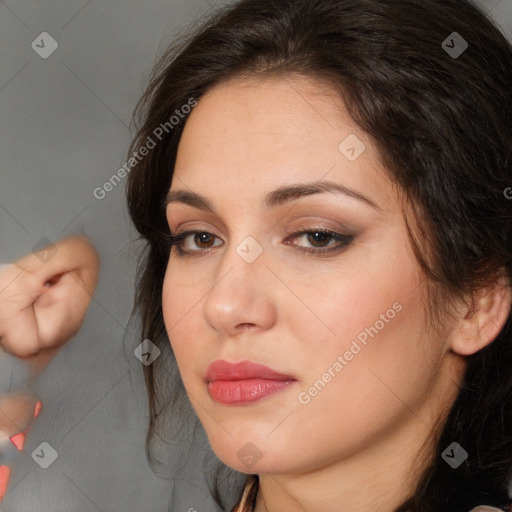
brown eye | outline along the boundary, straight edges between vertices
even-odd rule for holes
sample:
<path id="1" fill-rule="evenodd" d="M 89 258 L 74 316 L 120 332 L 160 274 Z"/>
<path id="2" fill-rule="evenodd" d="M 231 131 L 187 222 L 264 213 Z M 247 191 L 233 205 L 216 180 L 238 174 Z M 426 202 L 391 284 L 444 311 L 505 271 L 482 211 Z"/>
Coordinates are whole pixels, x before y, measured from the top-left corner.
<path id="1" fill-rule="evenodd" d="M 190 230 L 179 234 L 170 234 L 166 236 L 167 243 L 170 247 L 175 246 L 179 255 L 186 255 L 196 253 L 200 253 L 209 252 L 206 250 L 216 246 L 213 244 L 216 238 L 220 241 L 214 234 L 208 232 L 195 230 Z M 192 245 L 192 247 L 188 247 L 188 245 Z M 221 245 L 222 243 L 216 245 Z"/>
<path id="2" fill-rule="evenodd" d="M 307 234 L 307 241 L 316 247 L 324 247 L 325 242 L 329 242 L 333 237 L 330 235 L 324 232 L 319 231 L 315 231 Z"/>
<path id="3" fill-rule="evenodd" d="M 209 243 L 209 242 L 214 240 L 215 236 L 210 233 L 206 232 L 196 232 L 194 236 L 194 242 L 198 247 L 203 248 L 208 248 L 212 246 L 207 244 Z M 207 245 L 202 245 L 205 244 Z"/>
<path id="4" fill-rule="evenodd" d="M 288 238 L 297 239 L 304 238 L 310 246 L 306 246 L 295 243 L 290 244 L 305 252 L 319 255 L 323 254 L 339 252 L 347 247 L 352 241 L 355 235 L 346 235 L 328 230 L 320 229 L 312 229 L 294 233 Z M 290 242 L 284 242 L 288 244 Z"/>

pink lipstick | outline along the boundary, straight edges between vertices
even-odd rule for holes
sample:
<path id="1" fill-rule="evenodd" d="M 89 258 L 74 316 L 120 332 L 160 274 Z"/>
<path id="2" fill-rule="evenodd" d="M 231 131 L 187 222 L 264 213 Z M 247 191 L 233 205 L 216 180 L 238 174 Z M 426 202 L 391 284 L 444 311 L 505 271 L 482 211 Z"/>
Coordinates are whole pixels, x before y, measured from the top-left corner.
<path id="1" fill-rule="evenodd" d="M 212 399 L 221 404 L 232 405 L 251 403 L 274 394 L 292 385 L 296 380 L 292 376 L 279 373 L 266 366 L 248 361 L 244 361 L 235 364 L 222 360 L 217 360 L 208 367 L 205 378 L 209 393 Z"/>

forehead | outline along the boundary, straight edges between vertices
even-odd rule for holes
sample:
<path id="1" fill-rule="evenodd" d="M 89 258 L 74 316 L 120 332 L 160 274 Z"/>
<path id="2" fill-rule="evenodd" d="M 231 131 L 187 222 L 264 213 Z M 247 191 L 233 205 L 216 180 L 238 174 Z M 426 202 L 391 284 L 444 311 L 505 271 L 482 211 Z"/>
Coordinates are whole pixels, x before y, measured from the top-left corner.
<path id="1" fill-rule="evenodd" d="M 201 98 L 187 120 L 180 143 L 175 168 L 175 175 L 189 187 L 204 192 L 222 187 L 226 194 L 245 190 L 248 195 L 289 183 L 328 179 L 359 190 L 381 202 L 391 192 L 372 141 L 348 115 L 342 97 L 325 84 L 301 76 L 291 75 L 264 79 L 247 78 L 240 80 L 232 80 L 216 85 Z M 355 159 L 347 158 L 346 147 L 355 143 L 360 156 Z M 173 188 L 181 187 L 179 181 L 173 179 Z"/>

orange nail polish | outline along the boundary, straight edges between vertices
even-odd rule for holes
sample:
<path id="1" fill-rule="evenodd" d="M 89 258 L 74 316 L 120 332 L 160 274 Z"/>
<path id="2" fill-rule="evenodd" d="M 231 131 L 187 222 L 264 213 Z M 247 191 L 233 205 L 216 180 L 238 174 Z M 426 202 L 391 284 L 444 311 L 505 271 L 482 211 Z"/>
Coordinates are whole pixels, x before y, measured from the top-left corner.
<path id="1" fill-rule="evenodd" d="M 0 466 L 0 502 L 2 501 L 6 493 L 8 486 L 10 477 L 11 469 L 8 465 Z M 10 440 L 18 450 L 18 451 L 22 451 L 24 447 L 26 435 L 29 430 L 30 425 L 22 432 L 10 437 Z M 35 406 L 34 413 L 34 420 L 38 416 L 41 410 L 42 406 L 41 401 L 37 401 Z"/>

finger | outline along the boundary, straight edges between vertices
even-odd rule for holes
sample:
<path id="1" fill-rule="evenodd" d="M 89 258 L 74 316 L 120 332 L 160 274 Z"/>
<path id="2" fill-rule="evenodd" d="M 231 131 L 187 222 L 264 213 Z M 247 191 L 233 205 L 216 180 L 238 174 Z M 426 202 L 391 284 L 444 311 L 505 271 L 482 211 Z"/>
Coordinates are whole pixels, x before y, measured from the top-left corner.
<path id="1" fill-rule="evenodd" d="M 0 395 L 0 432 L 8 437 L 10 437 L 24 430 L 31 423 L 37 398 L 34 394 L 21 392 L 14 394 Z"/>
<path id="2" fill-rule="evenodd" d="M 2 286 L 0 293 L 1 306 L 0 311 L 0 344 L 10 353 L 22 358 L 30 358 L 37 355 L 42 348 L 51 348 L 53 338 L 58 347 L 77 332 L 97 284 L 99 265 L 99 258 L 93 246 L 83 236 L 74 236 L 60 241 L 45 252 L 47 258 L 39 258 L 37 253 L 30 254 L 6 266 L 11 267 L 9 273 L 4 269 L 0 279 Z"/>
<path id="3" fill-rule="evenodd" d="M 79 270 L 83 275 L 88 277 L 87 281 L 90 281 L 97 273 L 99 265 L 99 259 L 96 251 L 92 245 L 82 236 L 72 236 L 59 241 L 55 244 L 46 247 L 35 253 L 31 253 L 15 261 L 14 264 L 25 271 L 27 271 L 38 277 L 41 284 L 43 285 L 61 274 L 75 270 Z"/>
<path id="4" fill-rule="evenodd" d="M 73 273 L 91 296 L 97 283 L 99 264 L 99 260 L 96 250 L 83 236 L 74 236 L 62 240 L 36 253 L 29 254 L 17 260 L 11 264 L 4 264 L 0 272 L 0 280 L 2 284 L 0 290 L 0 299 L 5 298 L 9 294 L 9 302 L 2 306 L 13 308 L 15 303 L 18 307 L 27 308 L 39 297 L 48 290 L 49 286 L 61 275 L 69 272 Z M 42 253 L 46 253 L 46 258 L 39 257 Z"/>
<path id="5" fill-rule="evenodd" d="M 84 320 L 91 298 L 84 284 L 71 274 L 66 274 L 38 300 L 34 304 L 34 310 L 39 328 L 40 342 L 41 347 L 59 346 L 76 334 Z"/>

